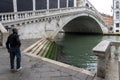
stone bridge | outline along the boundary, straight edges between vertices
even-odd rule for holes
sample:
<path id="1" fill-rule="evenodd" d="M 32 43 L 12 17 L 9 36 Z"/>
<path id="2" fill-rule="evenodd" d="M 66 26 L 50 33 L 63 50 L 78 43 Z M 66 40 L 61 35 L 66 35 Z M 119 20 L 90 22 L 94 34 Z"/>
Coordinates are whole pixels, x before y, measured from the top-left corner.
<path id="1" fill-rule="evenodd" d="M 61 8 L 57 9 L 38 10 L 34 11 L 15 12 L 9 13 L 0 13 L 0 21 L 4 27 L 8 30 L 9 34 L 11 32 L 11 28 L 16 27 L 18 28 L 20 37 L 22 39 L 40 38 L 44 36 L 45 37 L 50 37 L 54 39 L 54 37 L 60 32 L 58 31 L 71 32 L 88 33 L 106 34 L 108 33 L 107 25 L 104 22 L 100 14 L 99 13 L 93 6 L 90 2 L 86 0 L 82 1 L 83 0 L 78 0 L 78 1 L 74 7 Z"/>

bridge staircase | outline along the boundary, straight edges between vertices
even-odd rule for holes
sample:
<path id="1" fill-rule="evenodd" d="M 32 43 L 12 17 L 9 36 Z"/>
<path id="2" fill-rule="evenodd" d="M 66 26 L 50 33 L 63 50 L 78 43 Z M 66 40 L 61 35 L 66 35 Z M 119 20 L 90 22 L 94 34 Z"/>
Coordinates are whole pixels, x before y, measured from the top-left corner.
<path id="1" fill-rule="evenodd" d="M 54 41 L 51 41 L 47 39 L 41 39 L 39 40 L 35 43 L 33 44 L 29 47 L 23 51 L 25 53 L 29 55 L 37 56 L 42 57 L 40 56 L 48 58 L 55 60 L 56 60 L 57 53 L 56 55 L 57 51 L 57 47 Z"/>

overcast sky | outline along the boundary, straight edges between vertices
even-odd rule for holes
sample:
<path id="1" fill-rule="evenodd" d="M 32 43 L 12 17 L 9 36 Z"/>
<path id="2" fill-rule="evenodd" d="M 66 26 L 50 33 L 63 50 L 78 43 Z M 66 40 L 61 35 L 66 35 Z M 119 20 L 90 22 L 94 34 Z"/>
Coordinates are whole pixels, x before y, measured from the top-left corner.
<path id="1" fill-rule="evenodd" d="M 88 0 L 93 4 L 91 5 L 95 5 L 94 6 L 99 12 L 107 14 L 112 15 L 112 13 L 111 9 L 112 11 L 111 6 L 113 6 L 113 0 Z"/>

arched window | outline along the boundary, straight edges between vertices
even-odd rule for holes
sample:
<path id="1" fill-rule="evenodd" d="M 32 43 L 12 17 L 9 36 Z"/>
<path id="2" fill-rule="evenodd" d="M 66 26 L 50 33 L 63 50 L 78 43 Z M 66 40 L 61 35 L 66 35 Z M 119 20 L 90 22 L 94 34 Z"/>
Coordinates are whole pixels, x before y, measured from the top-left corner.
<path id="1" fill-rule="evenodd" d="M 116 8 L 119 8 L 119 1 L 116 1 Z"/>
<path id="2" fill-rule="evenodd" d="M 119 11 L 117 11 L 116 14 L 116 19 L 119 19 L 120 15 Z"/>

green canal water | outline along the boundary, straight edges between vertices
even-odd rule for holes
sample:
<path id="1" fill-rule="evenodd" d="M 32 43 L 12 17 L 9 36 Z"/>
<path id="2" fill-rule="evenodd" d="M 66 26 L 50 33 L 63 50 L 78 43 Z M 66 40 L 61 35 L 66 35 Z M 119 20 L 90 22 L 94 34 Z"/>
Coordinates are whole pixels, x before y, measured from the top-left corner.
<path id="1" fill-rule="evenodd" d="M 86 69 L 92 71 L 94 71 L 95 72 L 97 68 L 97 57 L 94 55 L 92 51 L 93 47 L 95 47 L 100 41 L 108 39 L 116 40 L 120 40 L 120 37 L 118 36 L 111 36 L 95 35 L 88 35 L 72 34 L 63 34 L 65 35 L 61 38 L 60 36 L 59 40 L 60 38 L 59 45 L 61 45 L 62 46 L 61 51 L 59 54 L 60 57 L 58 59 L 59 61 L 75 66 Z"/>

